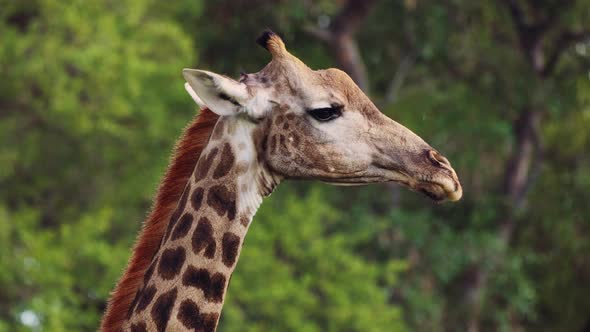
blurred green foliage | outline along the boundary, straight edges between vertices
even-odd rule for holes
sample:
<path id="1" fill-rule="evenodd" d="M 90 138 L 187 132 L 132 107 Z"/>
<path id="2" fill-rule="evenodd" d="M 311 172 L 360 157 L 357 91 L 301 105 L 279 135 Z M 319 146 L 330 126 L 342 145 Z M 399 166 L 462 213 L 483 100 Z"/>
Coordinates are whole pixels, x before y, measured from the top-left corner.
<path id="1" fill-rule="evenodd" d="M 450 159 L 464 184 L 464 199 L 456 204 L 434 205 L 419 195 L 382 186 L 337 189 L 320 184 L 286 182 L 265 202 L 255 218 L 231 285 L 220 326 L 220 331 L 462 331 L 470 309 L 464 293 L 473 286 L 473 273 L 487 273 L 479 327 L 481 331 L 579 331 L 590 325 L 590 79 L 590 44 L 581 42 L 565 50 L 552 75 L 539 80 L 521 52 L 511 17 L 503 2 L 476 2 L 464 0 L 379 0 L 357 35 L 370 80 L 372 97 L 385 113 L 418 133 Z M 145 0 L 106 1 L 0 0 L 0 199 L 0 331 L 95 331 L 109 293 L 126 263 L 134 239 L 168 160 L 173 143 L 196 110 L 182 88 L 181 67 L 199 67 L 234 76 L 241 71 L 256 72 L 270 59 L 252 40 L 267 26 L 281 32 L 290 50 L 314 68 L 336 66 L 325 47 L 307 33 L 306 27 L 323 24 L 339 13 L 339 1 L 191 1 L 161 2 Z M 517 211 L 514 234 L 507 244 L 499 240 L 498 224 L 503 220 L 506 198 L 501 191 L 502 177 L 516 138 L 511 127 L 524 108 L 542 110 L 540 130 L 542 150 L 525 206 Z M 542 0 L 525 6 L 553 18 L 558 30 L 588 28 L 590 4 L 587 0 L 573 1 L 570 9 L 551 12 L 559 1 Z M 390 98 L 391 79 L 401 73 L 399 64 L 409 60 L 410 65 L 395 98 Z"/>

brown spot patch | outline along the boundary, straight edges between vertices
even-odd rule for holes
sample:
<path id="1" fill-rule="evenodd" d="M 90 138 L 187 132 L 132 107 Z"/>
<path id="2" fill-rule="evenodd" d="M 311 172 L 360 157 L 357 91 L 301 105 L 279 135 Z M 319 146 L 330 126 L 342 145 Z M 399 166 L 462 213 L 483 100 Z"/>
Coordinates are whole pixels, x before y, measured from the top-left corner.
<path id="1" fill-rule="evenodd" d="M 206 299 L 213 302 L 218 303 L 222 302 L 225 288 L 226 277 L 220 273 L 215 273 L 212 277 L 206 269 L 199 269 L 190 265 L 183 275 L 182 281 L 183 285 L 195 287 L 202 290 Z"/>
<path id="2" fill-rule="evenodd" d="M 182 267 L 185 261 L 186 257 L 186 253 L 185 249 L 181 247 L 178 247 L 174 249 L 166 249 L 161 256 L 160 262 L 158 266 L 158 272 L 161 277 L 166 280 L 170 280 L 179 274 Z"/>
<path id="3" fill-rule="evenodd" d="M 207 195 L 207 204 L 213 208 L 220 217 L 221 217 L 227 214 L 228 218 L 231 222 L 235 217 L 236 211 L 236 197 L 235 192 L 231 191 L 226 187 L 221 185 L 215 185 L 210 188 Z"/>
<path id="4" fill-rule="evenodd" d="M 216 244 L 215 240 L 213 236 L 213 229 L 210 221 L 205 217 L 201 217 L 196 228 L 193 233 L 192 240 L 192 246 L 194 254 L 199 254 L 204 248 L 205 250 L 204 256 L 210 259 L 214 257 L 216 249 Z"/>
<path id="5" fill-rule="evenodd" d="M 181 302 L 177 316 L 177 319 L 188 329 L 193 329 L 202 328 L 200 318 L 200 312 L 199 308 L 195 302 L 189 299 L 188 299 Z"/>
<path id="6" fill-rule="evenodd" d="M 283 126 L 283 130 L 288 130 L 289 128 L 289 123 L 287 122 L 285 122 Z"/>
<path id="7" fill-rule="evenodd" d="M 168 224 L 168 225 L 163 241 L 166 241 L 169 237 L 172 229 L 178 220 L 185 209 L 186 204 L 188 197 L 190 189 L 190 185 L 191 184 L 187 185 L 180 199 L 176 209 L 172 215 Z"/>
<path id="8" fill-rule="evenodd" d="M 142 321 L 135 324 L 132 324 L 130 327 L 130 331 L 133 332 L 147 332 L 147 328 L 146 323 Z"/>
<path id="9" fill-rule="evenodd" d="M 284 119 L 284 116 L 281 114 L 279 114 L 275 119 L 275 124 L 279 125 L 283 123 Z"/>
<path id="10" fill-rule="evenodd" d="M 241 175 L 247 172 L 249 168 L 249 164 L 247 162 L 243 161 L 241 162 L 240 162 L 236 165 L 235 172 L 237 175 Z"/>
<path id="11" fill-rule="evenodd" d="M 295 118 L 295 114 L 291 113 L 287 113 L 289 114 L 286 114 L 286 118 L 289 120 L 293 120 Z"/>
<path id="12" fill-rule="evenodd" d="M 195 181 L 198 181 L 206 177 L 211 166 L 218 152 L 218 148 L 214 148 L 206 155 L 202 155 L 197 164 L 195 171 Z"/>
<path id="13" fill-rule="evenodd" d="M 267 151 L 269 138 L 267 134 L 271 125 L 271 121 L 269 117 L 262 119 L 258 125 L 256 129 L 252 133 L 253 142 L 257 153 L 257 158 L 259 162 L 262 162 L 265 158 Z"/>
<path id="14" fill-rule="evenodd" d="M 215 332 L 215 328 L 216 328 L 219 316 L 217 313 L 206 313 L 201 315 L 201 318 L 203 326 L 203 331 L 206 332 Z"/>
<path id="15" fill-rule="evenodd" d="M 223 236 L 222 241 L 222 260 L 224 264 L 228 267 L 233 266 L 236 260 L 239 249 L 240 237 L 235 234 L 230 232 L 226 232 Z"/>
<path id="16" fill-rule="evenodd" d="M 197 211 L 199 210 L 202 204 L 202 202 L 204 194 L 204 189 L 200 187 L 199 187 L 194 190 L 194 191 L 191 197 L 191 203 L 194 210 Z"/>
<path id="17" fill-rule="evenodd" d="M 218 179 L 228 174 L 232 167 L 234 166 L 235 158 L 233 151 L 229 143 L 225 143 L 222 152 L 220 160 L 216 168 L 213 173 L 213 178 Z"/>
<path id="18" fill-rule="evenodd" d="M 188 213 L 185 213 L 180 220 L 174 230 L 172 234 L 171 240 L 174 240 L 185 237 L 188 233 L 191 227 L 193 222 L 193 218 L 192 214 Z"/>
<path id="19" fill-rule="evenodd" d="M 158 260 L 158 258 L 156 257 L 154 257 L 144 276 L 144 283 L 147 283 L 150 279 L 152 275 Z"/>
<path id="20" fill-rule="evenodd" d="M 240 219 L 240 223 L 244 226 L 246 227 L 248 226 L 250 222 L 248 217 L 244 216 L 243 215 Z"/>
<path id="21" fill-rule="evenodd" d="M 134 298 L 127 312 L 127 318 L 128 320 L 131 316 L 136 306 L 141 294 L 141 290 L 138 290 L 136 293 Z"/>
<path id="22" fill-rule="evenodd" d="M 177 295 L 177 289 L 176 287 L 171 290 L 159 296 L 153 306 L 151 310 L 151 316 L 156 326 L 158 332 L 165 332 Z"/>
<path id="23" fill-rule="evenodd" d="M 151 285 L 143 290 L 141 293 L 140 298 L 138 302 L 136 307 L 135 312 L 138 313 L 146 309 L 152 301 L 157 290 L 155 286 Z"/>
<path id="24" fill-rule="evenodd" d="M 179 310 L 177 317 L 180 322 L 188 329 L 191 330 L 207 332 L 214 332 L 217 322 L 218 316 L 219 315 L 215 313 L 211 314 L 201 314 L 198 305 L 193 301 L 189 299 L 183 301 L 180 305 Z"/>

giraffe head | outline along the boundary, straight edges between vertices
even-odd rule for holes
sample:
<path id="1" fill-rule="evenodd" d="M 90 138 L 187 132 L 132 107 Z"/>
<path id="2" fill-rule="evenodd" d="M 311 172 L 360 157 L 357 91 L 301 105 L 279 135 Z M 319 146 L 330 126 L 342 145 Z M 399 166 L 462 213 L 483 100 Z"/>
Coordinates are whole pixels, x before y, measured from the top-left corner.
<path id="1" fill-rule="evenodd" d="M 257 144 L 259 162 L 264 164 L 269 171 L 283 178 L 316 179 L 333 184 L 354 185 L 393 181 L 425 194 L 436 201 L 448 200 L 455 201 L 462 197 L 462 189 L 457 176 L 447 159 L 410 130 L 381 113 L 378 109 L 345 72 L 337 69 L 313 70 L 287 51 L 283 42 L 277 34 L 267 31 L 256 41 L 271 53 L 272 61 L 258 73 L 242 74 L 239 81 L 207 71 L 186 69 L 182 72 L 187 82 L 186 89 L 198 104 L 205 105 L 221 116 L 236 117 L 254 127 L 253 134 L 262 137 Z"/>

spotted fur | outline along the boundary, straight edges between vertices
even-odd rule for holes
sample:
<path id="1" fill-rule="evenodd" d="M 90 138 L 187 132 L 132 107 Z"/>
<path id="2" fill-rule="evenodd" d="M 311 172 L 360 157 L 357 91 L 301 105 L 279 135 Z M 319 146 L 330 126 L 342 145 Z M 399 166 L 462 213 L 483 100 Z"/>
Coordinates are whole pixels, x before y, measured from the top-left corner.
<path id="1" fill-rule="evenodd" d="M 201 217 L 196 228 L 193 233 L 192 240 L 192 249 L 195 254 L 200 254 L 204 249 L 204 256 L 210 259 L 214 257 L 216 249 L 216 242 L 214 236 L 214 232 L 211 223 L 207 217 Z"/>
<path id="2" fill-rule="evenodd" d="M 132 255 L 125 271 L 111 295 L 105 314 L 101 322 L 101 332 L 119 332 L 125 319 L 134 296 L 141 284 L 147 269 L 158 248 L 171 215 L 177 206 L 179 200 L 189 178 L 218 118 L 216 114 L 205 108 L 185 130 L 176 147 L 169 167 L 159 187 L 151 212 L 143 225 L 142 230 L 134 247 Z"/>

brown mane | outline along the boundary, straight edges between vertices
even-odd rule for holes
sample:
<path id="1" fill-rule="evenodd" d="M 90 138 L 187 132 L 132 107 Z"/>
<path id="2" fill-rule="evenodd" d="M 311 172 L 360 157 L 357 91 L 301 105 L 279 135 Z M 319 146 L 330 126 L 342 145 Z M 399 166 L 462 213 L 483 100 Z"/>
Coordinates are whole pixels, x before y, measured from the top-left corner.
<path id="1" fill-rule="evenodd" d="M 138 289 L 141 285 L 143 277 L 153 257 L 159 248 L 160 241 L 164 234 L 171 215 L 175 209 L 186 184 L 194 169 L 198 159 L 209 138 L 218 116 L 208 109 L 203 109 L 185 129 L 183 135 L 177 142 L 168 168 L 160 185 L 150 213 L 144 223 L 133 250 L 133 253 L 124 272 L 111 296 L 101 324 L 101 332 L 119 332 L 126 317 L 129 307 Z"/>

